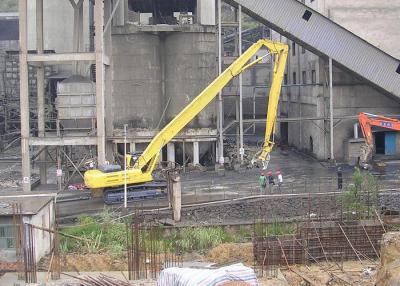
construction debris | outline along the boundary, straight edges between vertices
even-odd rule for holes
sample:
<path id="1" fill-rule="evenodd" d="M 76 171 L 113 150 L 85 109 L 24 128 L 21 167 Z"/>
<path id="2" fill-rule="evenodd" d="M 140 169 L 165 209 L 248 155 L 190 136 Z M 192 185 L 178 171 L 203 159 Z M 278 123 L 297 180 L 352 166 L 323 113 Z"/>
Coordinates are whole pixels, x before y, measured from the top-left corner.
<path id="1" fill-rule="evenodd" d="M 69 274 L 63 273 L 61 273 L 72 278 L 76 279 L 80 281 L 79 286 L 131 286 L 133 285 L 128 282 L 127 282 L 111 277 L 107 276 L 103 274 L 100 274 L 100 276 L 88 276 L 80 277 Z"/>

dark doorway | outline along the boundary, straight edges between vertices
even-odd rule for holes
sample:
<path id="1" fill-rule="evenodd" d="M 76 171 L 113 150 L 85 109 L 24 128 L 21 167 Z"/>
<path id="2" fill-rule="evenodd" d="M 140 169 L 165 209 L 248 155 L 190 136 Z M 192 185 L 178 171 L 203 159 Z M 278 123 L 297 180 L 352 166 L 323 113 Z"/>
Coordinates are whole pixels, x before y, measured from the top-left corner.
<path id="1" fill-rule="evenodd" d="M 288 122 L 281 122 L 280 125 L 281 144 L 284 145 L 288 145 Z"/>
<path id="2" fill-rule="evenodd" d="M 374 134 L 375 140 L 375 144 L 376 154 L 385 154 L 385 132 L 375 132 Z"/>
<path id="3" fill-rule="evenodd" d="M 314 148 L 313 147 L 313 139 L 311 135 L 309 138 L 309 147 L 310 153 L 313 153 Z"/>

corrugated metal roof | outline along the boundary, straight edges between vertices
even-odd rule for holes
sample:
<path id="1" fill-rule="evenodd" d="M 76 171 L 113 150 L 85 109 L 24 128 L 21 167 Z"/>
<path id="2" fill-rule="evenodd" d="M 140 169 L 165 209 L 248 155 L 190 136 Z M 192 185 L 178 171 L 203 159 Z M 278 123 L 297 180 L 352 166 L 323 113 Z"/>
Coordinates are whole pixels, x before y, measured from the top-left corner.
<path id="1" fill-rule="evenodd" d="M 380 88 L 400 98 L 400 74 L 396 72 L 400 65 L 400 61 L 352 33 L 316 11 L 296 0 L 225 0 L 232 5 L 241 5 L 244 12 L 257 19 L 281 34 L 301 44 L 311 51 L 319 55 L 330 57 L 336 62 L 357 74 L 375 86 Z M 311 18 L 307 21 L 302 17 L 307 10 L 312 13 Z"/>

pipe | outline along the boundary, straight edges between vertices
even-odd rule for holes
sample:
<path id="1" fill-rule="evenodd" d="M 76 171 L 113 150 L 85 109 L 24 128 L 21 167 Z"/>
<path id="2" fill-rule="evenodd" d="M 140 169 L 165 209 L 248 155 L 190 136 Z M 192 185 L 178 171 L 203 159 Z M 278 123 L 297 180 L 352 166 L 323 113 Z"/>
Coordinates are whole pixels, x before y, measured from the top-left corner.
<path id="1" fill-rule="evenodd" d="M 330 157 L 331 161 L 334 161 L 334 150 L 333 146 L 334 142 L 334 137 L 333 116 L 333 71 L 332 58 L 329 58 L 329 89 L 330 109 Z"/>
<path id="2" fill-rule="evenodd" d="M 243 164 L 244 156 L 244 152 L 243 131 L 243 76 L 242 72 L 239 76 L 239 127 L 240 147 L 239 152 L 240 156 L 240 160 L 241 164 Z M 239 5 L 238 10 L 239 33 L 239 58 L 242 54 L 242 7 L 243 6 Z"/>

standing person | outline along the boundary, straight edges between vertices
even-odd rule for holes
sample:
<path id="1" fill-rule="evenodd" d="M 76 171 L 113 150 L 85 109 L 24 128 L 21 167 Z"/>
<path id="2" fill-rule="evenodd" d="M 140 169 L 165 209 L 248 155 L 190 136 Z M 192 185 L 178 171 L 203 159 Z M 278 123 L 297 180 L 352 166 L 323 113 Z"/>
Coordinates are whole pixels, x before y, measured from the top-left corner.
<path id="1" fill-rule="evenodd" d="M 270 170 L 270 172 L 268 172 L 268 177 L 269 189 L 272 194 L 272 189 L 275 184 L 273 174 Z"/>
<path id="2" fill-rule="evenodd" d="M 337 170 L 337 178 L 338 190 L 342 190 L 343 184 L 343 176 L 341 167 L 340 166 Z"/>
<path id="3" fill-rule="evenodd" d="M 278 188 L 280 192 L 280 189 L 283 183 L 283 177 L 281 171 L 277 171 L 276 174 L 277 174 Z"/>
<path id="4" fill-rule="evenodd" d="M 265 191 L 266 185 L 267 180 L 264 174 L 265 173 L 261 173 L 259 179 L 260 192 L 261 196 Z"/>

